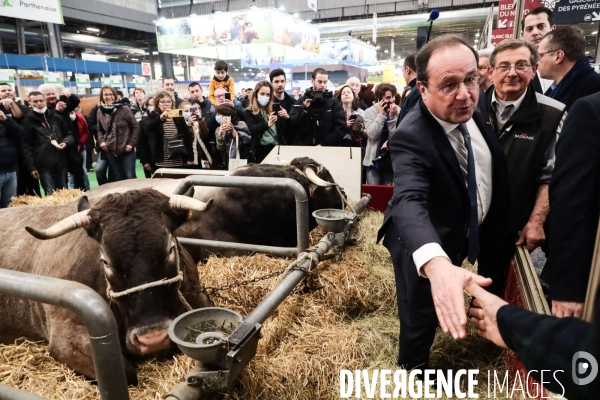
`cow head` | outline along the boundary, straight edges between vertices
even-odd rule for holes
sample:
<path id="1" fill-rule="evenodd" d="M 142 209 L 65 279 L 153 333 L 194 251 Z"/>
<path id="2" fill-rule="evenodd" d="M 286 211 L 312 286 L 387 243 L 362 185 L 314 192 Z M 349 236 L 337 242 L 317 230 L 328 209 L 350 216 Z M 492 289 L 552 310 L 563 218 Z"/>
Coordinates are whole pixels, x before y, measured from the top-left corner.
<path id="1" fill-rule="evenodd" d="M 183 312 L 188 304 L 181 294 L 180 285 L 198 281 L 194 263 L 189 255 L 178 245 L 172 232 L 187 219 L 189 212 L 204 211 L 212 204 L 212 200 L 206 203 L 184 196 L 166 196 L 152 189 L 141 189 L 119 194 L 109 194 L 90 209 L 85 196 L 78 204 L 78 213 L 63 220 L 42 232 L 26 226 L 27 231 L 40 240 L 58 237 L 81 227 L 101 245 L 99 258 L 107 283 L 107 296 L 122 320 L 127 352 L 136 355 L 144 355 L 170 348 L 171 343 L 167 334 L 167 327 L 173 319 Z M 183 281 L 183 272 L 192 271 Z"/>

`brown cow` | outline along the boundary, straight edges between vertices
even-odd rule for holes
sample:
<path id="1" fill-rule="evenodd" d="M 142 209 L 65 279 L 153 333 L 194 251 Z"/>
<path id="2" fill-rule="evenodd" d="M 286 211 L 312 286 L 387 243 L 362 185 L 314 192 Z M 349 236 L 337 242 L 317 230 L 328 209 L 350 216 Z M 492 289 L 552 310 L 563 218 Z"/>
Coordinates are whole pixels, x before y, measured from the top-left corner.
<path id="1" fill-rule="evenodd" d="M 91 287 L 108 301 L 117 320 L 124 355 L 138 357 L 154 354 L 167 355 L 175 350 L 167 334 L 167 328 L 171 321 L 186 310 L 210 305 L 208 298 L 198 292 L 199 281 L 195 263 L 187 252 L 177 244 L 173 231 L 187 219 L 190 211 L 199 212 L 208 208 L 213 202 L 206 203 L 183 196 L 166 196 L 152 189 L 144 189 L 118 194 L 109 194 L 90 208 L 86 197 L 81 198 L 76 210 L 75 205 L 18 207 L 0 210 L 0 241 L 4 244 L 0 250 L 0 267 L 18 271 L 76 281 Z M 48 340 L 50 356 L 88 377 L 94 378 L 95 374 L 86 329 L 76 315 L 68 310 L 0 294 L 0 342 L 9 343 L 22 336 L 35 340 Z M 138 381 L 133 367 L 124 359 L 128 382 L 134 384 Z M 144 289 L 143 284 L 163 281 L 162 285 Z M 51 227 L 43 231 L 32 229 L 28 225 Z"/>
<path id="2" fill-rule="evenodd" d="M 93 107 L 99 104 L 99 100 L 97 96 L 93 96 L 95 97 L 81 98 L 80 99 L 79 107 L 80 109 L 82 114 L 87 117 L 89 116 L 91 111 Z"/>

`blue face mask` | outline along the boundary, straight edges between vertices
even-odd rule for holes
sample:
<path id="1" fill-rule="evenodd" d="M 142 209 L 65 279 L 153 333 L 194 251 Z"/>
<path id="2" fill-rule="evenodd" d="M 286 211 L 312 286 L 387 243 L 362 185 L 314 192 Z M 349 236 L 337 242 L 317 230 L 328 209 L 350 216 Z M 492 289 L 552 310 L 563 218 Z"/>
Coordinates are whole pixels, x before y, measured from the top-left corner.
<path id="1" fill-rule="evenodd" d="M 184 112 L 183 114 L 185 121 L 188 121 L 189 117 L 190 119 L 191 113 L 192 112 Z"/>
<path id="2" fill-rule="evenodd" d="M 222 122 L 222 118 L 224 118 L 220 115 L 217 115 L 215 118 L 217 123 L 220 125 Z"/>
<path id="3" fill-rule="evenodd" d="M 267 106 L 270 100 L 270 97 L 268 96 L 258 96 L 257 99 L 259 104 L 264 107 L 265 106 Z"/>

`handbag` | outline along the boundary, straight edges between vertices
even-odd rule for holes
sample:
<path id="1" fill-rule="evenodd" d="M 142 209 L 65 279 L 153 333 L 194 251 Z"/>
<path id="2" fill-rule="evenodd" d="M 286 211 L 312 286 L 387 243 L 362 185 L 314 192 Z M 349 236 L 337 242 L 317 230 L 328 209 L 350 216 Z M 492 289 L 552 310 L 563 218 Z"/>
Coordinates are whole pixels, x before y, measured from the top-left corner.
<path id="1" fill-rule="evenodd" d="M 231 158 L 229 159 L 228 168 L 229 171 L 233 171 L 238 168 L 247 165 L 247 159 L 241 159 L 240 157 L 239 144 L 239 133 L 235 136 L 236 148 L 236 158 Z M 229 154 L 231 154 L 231 148 L 230 146 Z M 232 147 L 233 145 L 233 140 L 231 145 Z"/>
<path id="2" fill-rule="evenodd" d="M 167 139 L 167 149 L 168 159 L 187 158 L 189 154 L 185 146 L 183 139 L 179 139 L 180 135 L 178 138 L 171 139 Z"/>
<path id="3" fill-rule="evenodd" d="M 68 172 L 74 175 L 78 175 L 78 176 L 83 174 L 83 157 L 79 151 L 78 152 L 76 146 L 72 149 L 67 149 L 66 153 L 67 163 L 67 168 Z"/>

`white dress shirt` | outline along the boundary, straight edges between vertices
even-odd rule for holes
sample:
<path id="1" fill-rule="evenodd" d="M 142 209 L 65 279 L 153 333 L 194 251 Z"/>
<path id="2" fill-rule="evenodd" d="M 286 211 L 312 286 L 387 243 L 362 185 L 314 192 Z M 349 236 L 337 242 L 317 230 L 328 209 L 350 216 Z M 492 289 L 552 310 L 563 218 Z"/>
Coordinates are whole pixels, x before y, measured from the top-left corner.
<path id="1" fill-rule="evenodd" d="M 482 134 L 472 118 L 466 124 L 467 130 L 469 131 L 475 164 L 475 171 L 477 187 L 478 221 L 480 225 L 488 213 L 492 198 L 492 159 L 490 150 Z M 422 266 L 435 257 L 441 256 L 450 259 L 442 248 L 440 244 L 436 243 L 427 243 L 415 251 L 412 256 L 419 275 L 425 277 L 422 271 Z M 454 139 L 448 134 L 457 129 L 458 124 L 450 123 L 441 120 L 434 116 L 448 137 L 451 144 L 456 154 L 458 145 Z M 462 134 L 459 135 L 462 140 Z"/>

